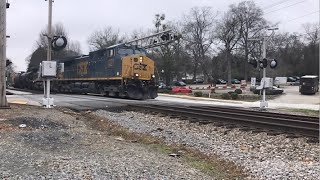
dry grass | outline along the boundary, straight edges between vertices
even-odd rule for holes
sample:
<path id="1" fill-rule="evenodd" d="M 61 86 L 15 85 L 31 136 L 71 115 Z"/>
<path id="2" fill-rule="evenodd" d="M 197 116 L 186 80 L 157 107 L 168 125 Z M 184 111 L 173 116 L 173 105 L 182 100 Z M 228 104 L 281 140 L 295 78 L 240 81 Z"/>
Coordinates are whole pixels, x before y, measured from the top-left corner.
<path id="1" fill-rule="evenodd" d="M 180 157 L 187 163 L 193 167 L 202 171 L 203 172 L 219 179 L 245 179 L 246 175 L 242 167 L 236 166 L 234 163 L 222 160 L 218 156 L 214 155 L 205 155 L 199 151 L 179 144 L 173 145 L 168 145 L 163 141 L 150 135 L 128 132 L 130 131 L 118 125 L 111 122 L 104 118 L 99 117 L 89 113 L 83 113 L 81 114 L 91 120 L 86 123 L 92 128 L 104 132 L 111 136 L 119 136 L 129 142 L 137 143 L 141 143 L 149 146 L 156 150 L 161 152 L 167 154 L 175 153 L 181 155 Z"/>

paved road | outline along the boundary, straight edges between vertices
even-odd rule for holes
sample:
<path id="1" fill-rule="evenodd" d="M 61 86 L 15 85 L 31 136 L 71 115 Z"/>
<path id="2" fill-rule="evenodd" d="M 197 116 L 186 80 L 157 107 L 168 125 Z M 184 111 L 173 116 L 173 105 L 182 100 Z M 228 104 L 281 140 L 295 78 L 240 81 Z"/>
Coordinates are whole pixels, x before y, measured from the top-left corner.
<path id="1" fill-rule="evenodd" d="M 284 92 L 285 94 L 275 99 L 270 101 L 271 102 L 278 103 L 282 103 L 299 104 L 320 104 L 320 97 L 319 92 L 314 95 L 303 95 L 299 93 L 299 86 L 285 86 L 284 88 L 283 86 Z"/>
<path id="2" fill-rule="evenodd" d="M 195 105 L 199 106 L 203 105 L 222 106 L 235 107 L 252 108 L 256 108 L 260 105 L 259 101 L 255 102 L 248 102 L 228 100 L 221 100 L 204 98 L 200 98 L 181 96 L 160 95 L 159 97 L 153 100 L 132 100 L 116 98 L 112 98 L 100 96 L 92 95 L 63 94 L 53 94 L 52 96 L 54 99 L 55 105 L 60 106 L 71 108 L 79 110 L 92 109 L 101 109 L 109 107 L 125 106 L 129 104 L 162 104 L 182 106 L 187 105 Z M 40 106 L 42 102 L 43 94 L 35 94 L 17 91 L 9 90 L 15 94 L 8 96 L 8 101 L 12 103 L 17 103 L 34 105 L 38 105 Z M 319 110 L 319 103 L 309 103 L 305 101 L 307 97 L 301 99 L 301 103 L 287 103 L 286 101 L 282 102 L 279 100 L 273 100 L 269 102 L 269 108 L 273 109 L 284 108 L 306 109 Z M 318 96 L 311 96 L 307 98 L 311 98 L 309 99 L 319 98 L 319 94 Z"/>

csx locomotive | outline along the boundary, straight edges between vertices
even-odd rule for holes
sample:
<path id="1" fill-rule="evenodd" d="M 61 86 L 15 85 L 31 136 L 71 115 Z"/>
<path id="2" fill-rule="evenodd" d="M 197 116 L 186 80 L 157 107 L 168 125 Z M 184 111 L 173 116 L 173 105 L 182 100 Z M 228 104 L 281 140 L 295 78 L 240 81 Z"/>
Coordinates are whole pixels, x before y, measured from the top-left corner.
<path id="1" fill-rule="evenodd" d="M 158 88 L 155 79 L 155 64 L 153 60 L 146 56 L 146 51 L 145 49 L 135 45 L 122 43 L 117 45 L 111 46 L 105 49 L 92 52 L 87 55 L 72 57 L 61 60 L 57 60 L 57 64 L 63 64 L 64 66 L 63 70 L 58 72 L 57 77 L 51 82 L 51 90 L 56 92 L 67 93 L 98 93 L 107 96 L 126 97 L 132 99 L 153 99 L 157 97 L 157 92 Z M 16 78 L 14 87 L 25 88 L 40 90 L 43 88 L 42 80 L 34 80 L 34 73 L 30 73 L 21 74 Z"/>

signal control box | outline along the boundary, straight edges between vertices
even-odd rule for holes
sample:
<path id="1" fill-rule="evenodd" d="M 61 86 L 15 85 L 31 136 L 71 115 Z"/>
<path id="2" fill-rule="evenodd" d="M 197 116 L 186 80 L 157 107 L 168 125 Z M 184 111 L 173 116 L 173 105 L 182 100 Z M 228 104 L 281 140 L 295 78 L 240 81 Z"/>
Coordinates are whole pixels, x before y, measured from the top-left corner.
<path id="1" fill-rule="evenodd" d="M 264 88 L 272 88 L 273 86 L 273 78 L 263 78 L 264 82 Z"/>
<path id="2" fill-rule="evenodd" d="M 57 64 L 56 61 L 42 61 L 41 68 L 41 76 L 44 77 L 56 77 L 57 68 Z"/>

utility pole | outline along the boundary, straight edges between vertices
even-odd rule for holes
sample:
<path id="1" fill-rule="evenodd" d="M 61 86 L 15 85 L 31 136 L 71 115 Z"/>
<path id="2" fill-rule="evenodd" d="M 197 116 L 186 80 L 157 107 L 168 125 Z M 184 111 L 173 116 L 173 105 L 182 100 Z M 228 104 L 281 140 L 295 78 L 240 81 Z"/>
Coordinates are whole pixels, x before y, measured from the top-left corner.
<path id="1" fill-rule="evenodd" d="M 6 97 L 6 80 L 5 76 L 6 58 L 6 13 L 7 5 L 6 0 L 0 0 L 0 108 L 3 107 L 8 107 L 8 105 Z"/>
<path id="2" fill-rule="evenodd" d="M 266 54 L 267 44 L 268 42 L 274 34 L 275 33 L 274 31 L 279 29 L 277 28 L 269 28 L 266 30 L 271 30 L 272 32 L 270 36 L 269 37 L 265 36 L 263 38 L 259 39 L 250 39 L 248 40 L 255 41 L 262 41 L 262 55 L 261 59 L 263 60 L 256 61 L 255 59 L 255 62 L 250 62 L 256 69 L 259 64 L 259 68 L 263 68 L 263 77 L 261 83 L 260 88 L 262 88 L 263 92 L 262 100 L 260 102 L 260 108 L 261 110 L 265 110 L 268 106 L 268 103 L 266 99 L 266 88 L 269 87 L 270 83 L 267 85 L 266 84 L 267 79 L 271 80 L 269 79 L 271 78 L 266 78 L 266 71 L 267 63 L 268 61 L 266 57 L 268 55 Z M 271 68 L 275 68 L 277 65 L 277 61 L 274 59 L 273 59 L 271 64 L 270 65 Z M 271 81 L 267 81 L 269 82 Z"/>
<path id="3" fill-rule="evenodd" d="M 267 43 L 275 33 L 274 31 L 279 29 L 277 28 L 269 28 L 266 30 L 268 30 L 272 31 L 271 35 L 270 35 L 267 40 L 266 38 L 268 37 L 263 37 L 262 42 L 263 40 L 263 44 L 262 46 L 263 50 L 262 55 L 262 59 L 266 59 L 267 54 L 266 53 Z M 266 100 L 266 89 L 267 88 L 263 87 L 263 94 L 262 101 L 260 103 L 260 109 L 264 109 L 263 110 L 267 108 L 268 106 L 268 102 Z M 264 67 L 263 70 L 263 83 L 267 83 L 265 82 L 266 80 L 266 67 Z"/>
<path id="4" fill-rule="evenodd" d="M 51 50 L 52 32 L 52 4 L 53 0 L 48 0 L 49 4 L 48 9 L 48 27 L 47 31 L 48 31 L 47 37 L 48 41 L 47 54 L 47 61 L 51 61 Z M 43 81 L 44 85 L 44 95 L 45 103 L 42 105 L 45 105 L 46 108 L 51 108 L 50 97 L 50 80 L 48 77 L 47 79 Z"/>
<path id="5" fill-rule="evenodd" d="M 266 109 L 268 106 L 268 104 L 266 100 L 266 90 L 267 89 L 263 88 L 263 94 L 262 101 L 260 103 L 260 108 L 262 109 Z M 262 59 L 265 59 L 266 57 L 266 50 L 267 44 L 266 44 L 267 42 L 265 37 L 264 36 L 262 40 L 263 42 L 262 46 L 263 50 L 262 55 Z M 263 68 L 263 82 L 264 84 L 264 80 L 266 77 L 266 68 Z"/>

